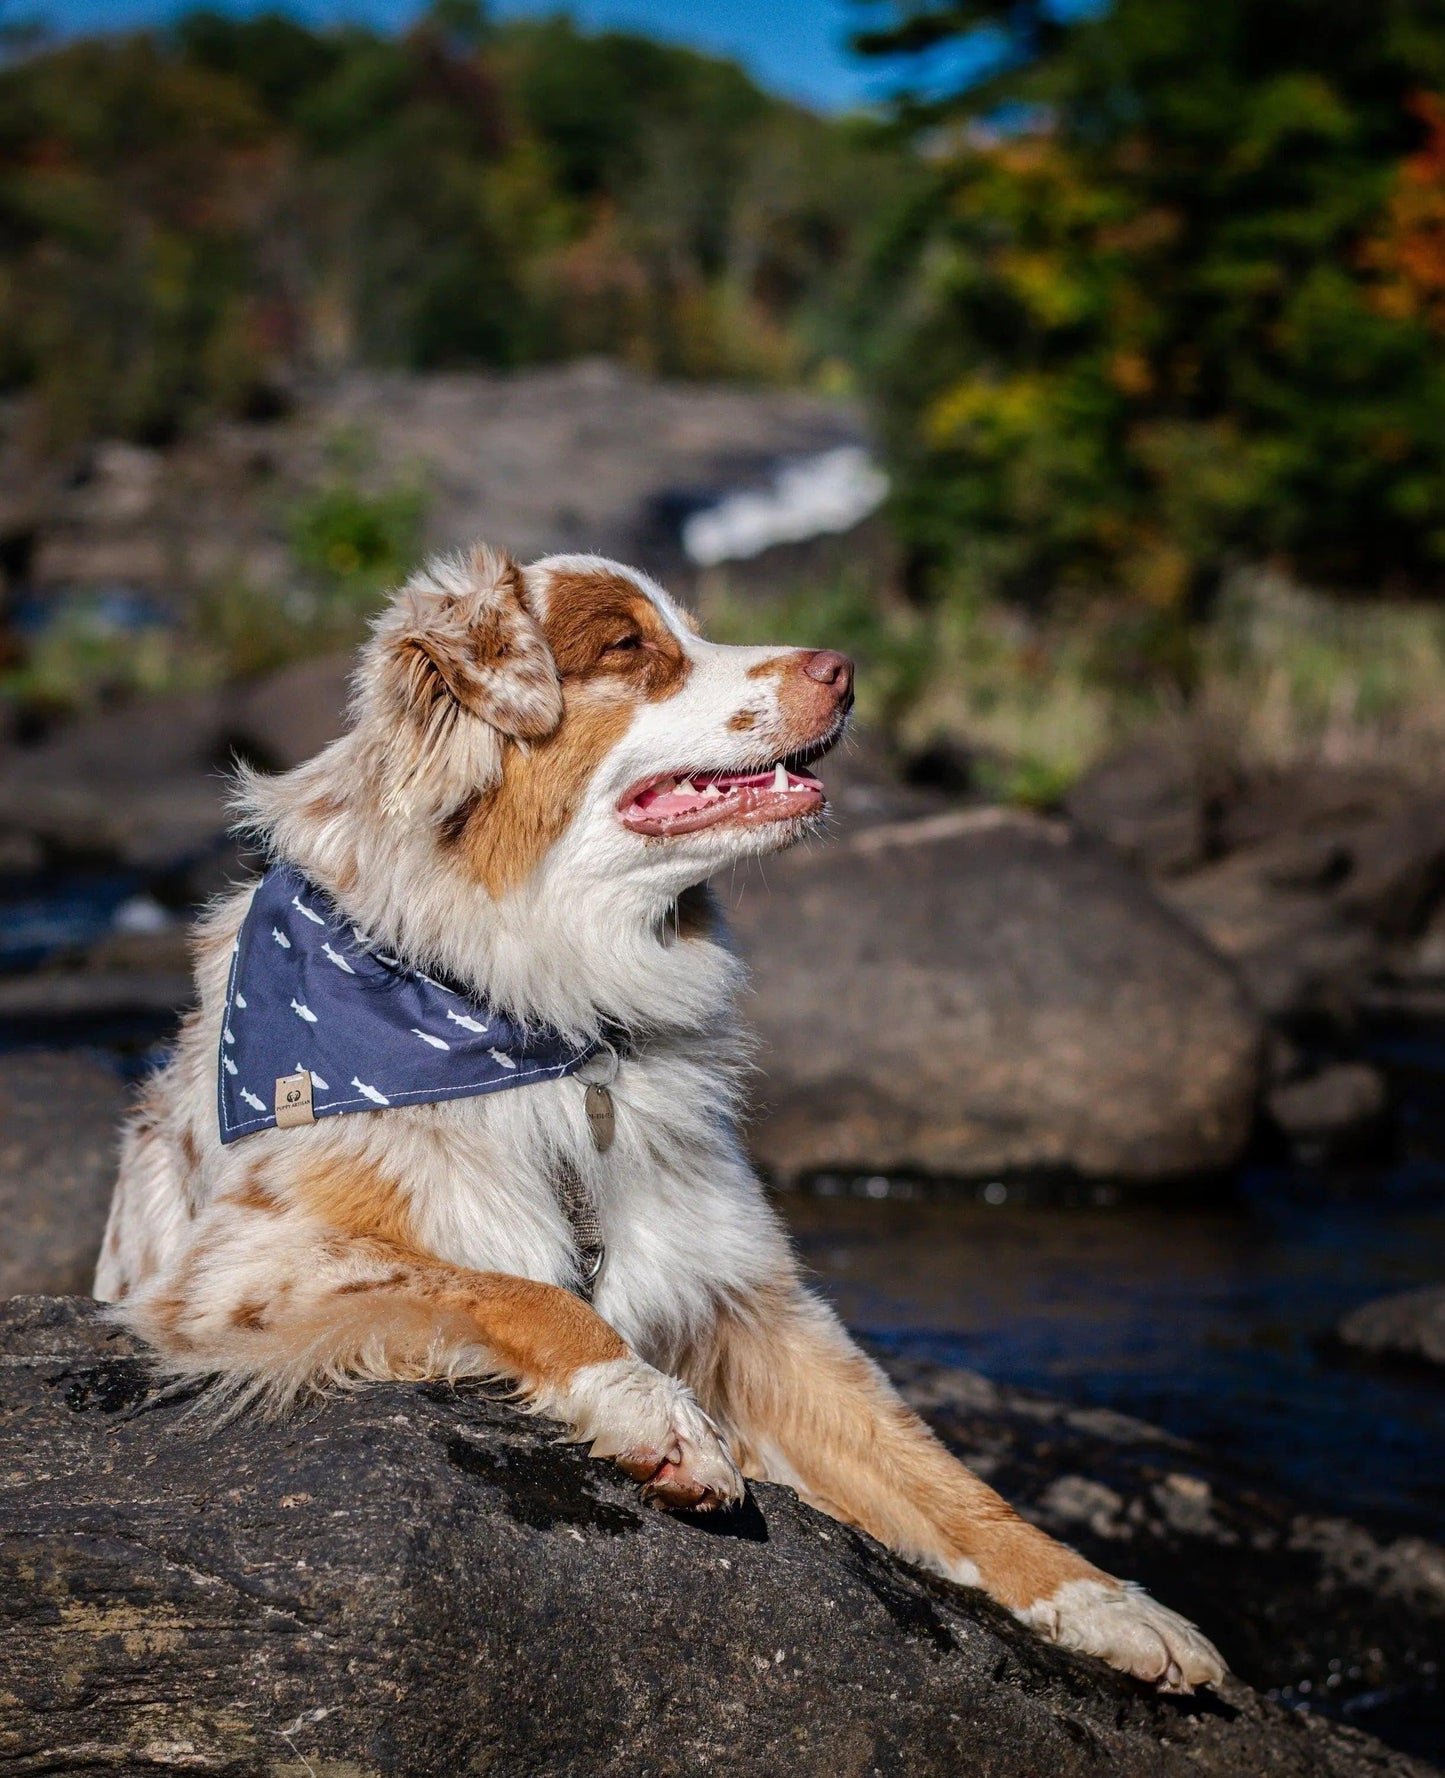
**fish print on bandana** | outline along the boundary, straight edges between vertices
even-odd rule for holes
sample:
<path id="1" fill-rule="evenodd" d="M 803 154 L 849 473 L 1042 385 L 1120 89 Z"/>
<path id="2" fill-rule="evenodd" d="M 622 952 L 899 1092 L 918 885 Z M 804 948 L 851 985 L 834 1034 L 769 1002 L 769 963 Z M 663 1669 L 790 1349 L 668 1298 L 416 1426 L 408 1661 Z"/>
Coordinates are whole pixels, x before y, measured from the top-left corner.
<path id="1" fill-rule="evenodd" d="M 276 1083 L 281 1076 L 309 1072 L 315 1118 L 484 1094 L 573 1074 L 595 1053 L 595 1046 L 576 1047 L 551 1031 L 521 1026 L 506 1015 L 366 945 L 320 891 L 289 865 L 276 865 L 257 884 L 233 954 L 217 1073 L 221 1141 L 227 1143 L 275 1124 Z"/>

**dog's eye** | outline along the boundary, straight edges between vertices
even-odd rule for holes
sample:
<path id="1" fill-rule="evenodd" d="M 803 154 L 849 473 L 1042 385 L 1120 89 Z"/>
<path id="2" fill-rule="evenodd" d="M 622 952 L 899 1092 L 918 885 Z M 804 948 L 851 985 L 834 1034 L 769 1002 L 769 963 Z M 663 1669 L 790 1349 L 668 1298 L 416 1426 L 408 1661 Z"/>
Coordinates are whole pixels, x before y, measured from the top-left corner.
<path id="1" fill-rule="evenodd" d="M 641 635 L 630 633 L 614 640 L 607 644 L 603 652 L 607 654 L 637 650 L 643 646 Z"/>

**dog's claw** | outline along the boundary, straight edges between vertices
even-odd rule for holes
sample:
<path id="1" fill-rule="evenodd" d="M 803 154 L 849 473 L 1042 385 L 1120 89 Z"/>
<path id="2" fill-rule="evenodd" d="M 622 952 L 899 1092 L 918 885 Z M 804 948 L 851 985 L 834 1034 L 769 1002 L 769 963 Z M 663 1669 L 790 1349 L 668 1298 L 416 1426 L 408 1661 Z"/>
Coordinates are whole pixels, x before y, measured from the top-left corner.
<path id="1" fill-rule="evenodd" d="M 603 1400 L 603 1425 L 589 1428 L 592 1455 L 613 1459 L 632 1479 L 643 1484 L 643 1499 L 660 1507 L 706 1509 L 735 1502 L 743 1496 L 743 1483 L 719 1430 L 684 1386 L 637 1360 L 622 1361 L 610 1376 L 611 1388 Z"/>

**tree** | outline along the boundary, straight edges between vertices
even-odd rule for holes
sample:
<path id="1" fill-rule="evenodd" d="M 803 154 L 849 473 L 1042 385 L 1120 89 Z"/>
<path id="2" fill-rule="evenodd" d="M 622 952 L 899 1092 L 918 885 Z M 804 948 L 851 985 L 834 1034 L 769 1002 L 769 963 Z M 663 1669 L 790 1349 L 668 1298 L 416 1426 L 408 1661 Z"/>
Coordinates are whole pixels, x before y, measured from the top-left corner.
<path id="1" fill-rule="evenodd" d="M 1233 557 L 1279 555 L 1308 576 L 1361 587 L 1440 586 L 1445 565 L 1445 356 L 1442 352 L 1445 172 L 1439 132 L 1445 80 L 1445 10 L 1430 0 L 1117 0 L 1105 10 L 1068 18 L 1040 0 L 939 0 L 860 40 L 904 69 L 898 126 L 923 147 L 934 183 L 874 273 L 899 316 L 872 361 L 899 481 L 898 514 L 921 562 L 945 577 L 968 565 L 988 589 L 1035 602 L 1120 596 L 1164 612 L 1188 612 Z M 984 31 L 991 51 L 981 77 L 937 88 L 933 63 Z"/>

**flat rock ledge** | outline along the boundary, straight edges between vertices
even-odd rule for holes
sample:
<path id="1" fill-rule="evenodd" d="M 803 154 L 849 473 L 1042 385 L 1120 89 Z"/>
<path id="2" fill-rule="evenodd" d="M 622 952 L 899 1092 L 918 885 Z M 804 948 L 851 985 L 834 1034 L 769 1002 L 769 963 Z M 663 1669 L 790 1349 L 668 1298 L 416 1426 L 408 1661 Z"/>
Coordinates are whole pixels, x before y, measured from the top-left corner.
<path id="1" fill-rule="evenodd" d="M 205 1771 L 226 1774 L 403 1775 L 624 1774 L 631 1778 L 704 1773 L 1016 1778 L 1187 1773 L 1196 1778 L 1422 1774 L 1424 1768 L 1353 1730 L 1269 1704 L 1237 1681 L 1198 1699 L 1173 1700 L 1037 1641 L 977 1594 L 927 1577 L 771 1486 L 729 1518 L 688 1519 L 646 1510 L 627 1481 L 487 1394 L 434 1385 L 374 1387 L 332 1399 L 280 1425 L 247 1419 L 206 1435 L 177 1400 L 158 1395 L 132 1349 L 81 1299 L 18 1298 L 0 1308 L 0 1763 L 6 1773 Z"/>

